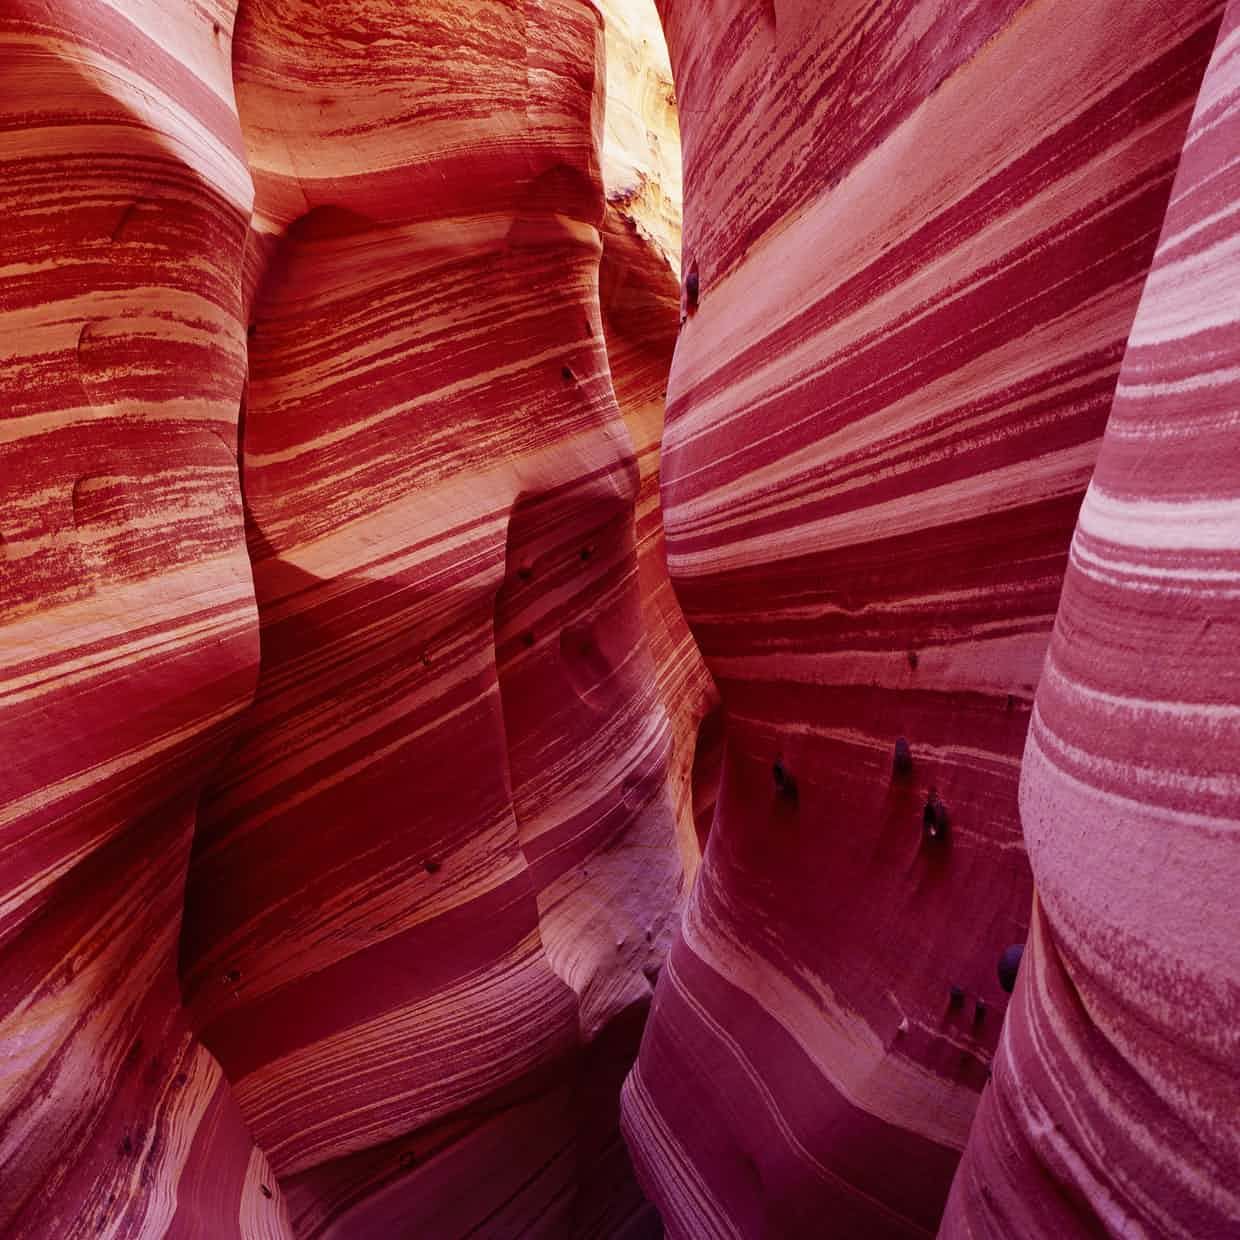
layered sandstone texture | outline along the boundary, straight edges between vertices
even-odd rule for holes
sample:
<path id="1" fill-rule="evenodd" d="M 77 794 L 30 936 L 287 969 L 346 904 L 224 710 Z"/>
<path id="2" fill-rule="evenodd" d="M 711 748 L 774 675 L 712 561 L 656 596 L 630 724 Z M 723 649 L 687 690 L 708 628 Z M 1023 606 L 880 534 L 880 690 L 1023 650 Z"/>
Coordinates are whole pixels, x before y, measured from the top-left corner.
<path id="1" fill-rule="evenodd" d="M 247 367 L 241 277 L 253 191 L 231 86 L 226 6 L 131 4 L 129 17 L 95 0 L 43 4 L 8 0 L 0 7 L 0 178 L 5 224 L 0 236 L 0 407 L 3 425 L 0 681 L 0 1233 L 8 1237 L 291 1236 L 283 1194 L 217 1061 L 190 1030 L 179 992 L 175 958 L 198 798 L 255 692 L 259 638 L 237 463 L 237 411 Z"/>
<path id="2" fill-rule="evenodd" d="M 722 696 L 728 745 L 710 840 L 623 1099 L 624 1124 L 637 1167 L 673 1238 L 934 1235 L 980 1099 L 987 1098 L 944 1227 L 949 1236 L 1239 1235 L 1236 1022 L 1240 956 L 1229 922 L 1237 876 L 1240 683 L 1235 678 L 1240 455 L 1237 420 L 1236 31 L 1216 0 L 1161 4 L 1056 0 L 659 0 L 678 96 L 685 179 L 684 315 L 668 391 L 662 486 L 670 574 Z M 1027 937 L 1030 943 L 991 1089 L 987 1087 L 1006 1010 L 995 961 Z"/>
<path id="3" fill-rule="evenodd" d="M 1240 876 L 1238 257 L 1240 13 L 1217 0 L 658 0 L 325 0 L 0 0 L 0 651 L 0 1236 L 38 1238 L 644 1237 L 674 1238 L 844 1236 L 1240 1235 L 1239 956 L 1227 914 Z M 1010 1012 L 994 961 L 1029 940 Z M 687 221 L 677 255 L 682 135 Z"/>
<path id="4" fill-rule="evenodd" d="M 4 0 L 0 7 L 4 407 L 0 902 L 0 1232 L 7 1237 L 634 1236 L 658 1233 L 618 1135 L 618 1100 L 698 851 L 687 779 L 712 692 L 662 568 L 656 476 L 662 385 L 676 328 L 675 185 L 659 171 L 676 160 L 667 78 L 616 85 L 666 150 L 645 173 L 631 137 L 604 192 L 604 19 L 588 0 L 193 0 Z M 605 236 L 611 280 L 624 286 L 602 310 L 598 277 Z M 613 389 L 604 333 L 624 343 Z"/>
<path id="5" fill-rule="evenodd" d="M 1038 897 L 1023 976 L 942 1230 L 946 1237 L 1102 1234 L 1194 1238 L 1240 1235 L 1240 945 L 1235 932 L 1235 894 L 1240 888 L 1240 561 L 1240 3 L 1231 0 L 1198 98 L 1155 258 L 1129 339 L 1102 447 L 1075 532 L 1052 642 L 1038 691 L 1022 769 L 1020 803 Z"/>

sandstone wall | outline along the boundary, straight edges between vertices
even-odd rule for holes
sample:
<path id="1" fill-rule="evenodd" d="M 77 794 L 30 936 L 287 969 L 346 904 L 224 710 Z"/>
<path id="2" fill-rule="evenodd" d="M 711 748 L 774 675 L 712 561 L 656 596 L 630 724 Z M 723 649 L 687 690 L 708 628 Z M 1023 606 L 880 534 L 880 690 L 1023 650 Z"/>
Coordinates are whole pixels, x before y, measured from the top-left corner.
<path id="1" fill-rule="evenodd" d="M 610 379 L 597 283 L 603 228 L 603 18 L 586 0 L 445 0 L 413 6 L 334 0 L 57 5 L 11 0 L 2 8 L 6 142 L 3 332 L 18 352 L 5 370 L 5 728 L 2 1135 L 6 1185 L 0 1229 L 11 1236 L 647 1234 L 653 1225 L 618 1136 L 617 1103 L 686 883 L 675 829 L 685 778 L 668 775 L 674 732 L 660 689 L 697 677 L 658 555 L 640 558 L 633 512 L 645 482 L 643 543 L 656 549 L 653 458 L 641 469 Z M 663 333 L 625 366 L 629 414 L 656 440 Z M 642 617 L 665 614 L 657 670 Z M 694 707 L 674 738 L 693 747 Z"/>
<path id="2" fill-rule="evenodd" d="M 0 715 L 0 978 L 0 1167 L 0 1233 L 10 1237 L 291 1236 L 279 1185 L 253 1141 L 218 1063 L 190 1033 L 177 991 L 176 950 L 196 802 L 255 692 L 259 643 L 236 457 L 238 405 L 247 365 L 241 278 L 252 192 L 228 64 L 232 6 L 130 5 L 133 20 L 95 0 L 50 4 L 9 1 L 0 8 L 3 215 L 0 237 L 0 407 L 2 411 L 0 634 L 3 703 Z"/>
<path id="3" fill-rule="evenodd" d="M 0 1235 L 18 1237 L 640 1237 L 673 1237 L 949 1236 L 1228 1235 L 1240 1227 L 1236 1018 L 1240 985 L 1230 914 L 1240 784 L 1235 280 L 1240 20 L 1235 3 L 1036 0 L 659 0 L 659 11 L 622 0 L 0 0 Z M 1000 952 L 1029 940 L 1011 1010 L 994 970 Z M 686 240 L 678 253 L 682 136 Z"/>
<path id="4" fill-rule="evenodd" d="M 1082 498 L 1091 475 L 1222 6 L 1003 0 L 812 3 L 807 0 L 660 0 L 678 94 L 685 174 L 685 323 L 672 367 L 663 451 L 663 496 L 671 576 L 725 703 L 727 746 L 720 799 L 701 871 L 659 988 L 637 1067 L 625 1087 L 624 1120 L 641 1176 L 673 1236 L 910 1236 L 934 1233 L 990 1067 L 1007 1005 L 995 973 L 1000 952 L 1028 936 L 1032 886 L 1017 804 L 1021 760 Z M 1100 980 L 1124 927 L 1141 950 L 1187 911 L 1163 895 L 1159 914 L 1104 911 L 1157 890 L 1151 876 L 1129 886 L 1113 802 L 1090 838 L 1081 797 L 1044 766 L 1045 721 L 1031 743 L 1023 825 L 1055 916 L 1071 916 L 1068 968 L 1129 1003 L 1125 1036 L 1162 1006 L 1146 989 L 1181 957 L 1168 945 L 1121 982 Z M 980 1139 L 969 1190 L 951 1216 L 962 1234 L 985 1229 L 972 1205 L 993 1159 L 1006 1160 L 1009 1203 L 1029 1189 L 1025 1232 L 991 1221 L 992 1234 L 1043 1235 L 1032 1221 L 1046 1192 L 1028 1152 L 992 1149 L 1016 1104 L 1014 1083 Z M 1078 1029 L 1049 1051 L 1022 1019 L 1011 1033 L 1013 1073 L 1091 1073 Z M 1082 579 L 1066 596 L 1060 628 L 1096 615 L 1108 628 L 1089 639 L 1114 658 L 1117 620 Z M 1106 713 L 1113 778 L 1136 781 L 1146 742 L 1134 718 L 1119 735 Z M 1057 655 L 1043 684 L 1039 718 L 1104 709 L 1081 690 L 1056 688 Z M 1156 1128 L 1184 1079 L 1169 1066 L 1142 1114 Z M 1197 759 L 1208 817 L 1230 759 Z M 1096 686 L 1108 703 L 1138 671 L 1125 663 Z M 1232 1000 L 1212 999 L 1160 1029 L 1219 1015 Z M 1097 1227 L 1090 1210 L 1077 1202 L 1061 1235 Z M 1167 650 L 1162 621 L 1143 631 L 1139 651 Z M 1221 1054 L 1219 1032 L 1197 1034 L 1192 1055 Z M 1039 980 L 1060 962 L 1039 946 L 1031 962 Z M 1225 1078 L 1217 1062 L 1194 1081 L 1199 1092 Z M 1176 1102 L 1215 1125 L 1223 1111 Z M 1215 945 L 1182 984 L 1229 950 Z M 1090 1147 L 1105 1183 L 1112 1153 Z M 1100 1119 L 1078 1120 L 1083 1145 Z"/>
<path id="5" fill-rule="evenodd" d="M 1083 1235 L 1227 1236 L 1240 1231 L 1240 1063 L 1236 1019 L 1240 1004 L 1240 955 L 1234 930 L 1234 894 L 1240 884 L 1240 677 L 1231 654 L 1240 636 L 1240 308 L 1237 297 L 1240 182 L 1240 4 L 1230 3 L 1198 98 L 1156 255 L 1129 339 L 1106 435 L 1074 535 L 1059 611 L 1021 768 L 1021 811 L 1038 894 L 1028 954 L 996 1062 L 949 1205 L 944 1236 Z"/>

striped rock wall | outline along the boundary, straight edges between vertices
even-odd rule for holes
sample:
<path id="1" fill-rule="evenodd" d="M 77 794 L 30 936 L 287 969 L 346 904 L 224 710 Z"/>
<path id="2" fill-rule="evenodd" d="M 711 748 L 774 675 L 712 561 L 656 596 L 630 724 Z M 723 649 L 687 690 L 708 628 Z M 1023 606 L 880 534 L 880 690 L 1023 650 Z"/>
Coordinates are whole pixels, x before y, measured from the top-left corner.
<path id="1" fill-rule="evenodd" d="M 455 3 L 366 13 L 357 5 L 290 0 L 244 9 L 233 66 L 255 188 L 256 274 L 241 462 L 262 642 L 258 695 L 230 755 L 202 802 L 187 892 L 181 966 L 190 1016 L 228 1075 L 255 1136 L 285 1182 L 298 1234 L 389 1235 L 395 1227 L 458 1235 L 475 1227 L 513 1234 L 607 1234 L 614 1200 L 576 1185 L 624 1174 L 619 1134 L 592 1131 L 598 1108 L 579 1105 L 609 1073 L 617 1090 L 643 1010 L 672 927 L 681 877 L 665 775 L 670 732 L 642 635 L 633 523 L 637 470 L 609 379 L 597 294 L 602 204 L 598 143 L 603 101 L 599 15 L 578 0 L 507 6 Z M 449 1176 L 440 1149 L 502 1143 L 513 1151 L 495 1175 Z M 443 52 L 455 43 L 487 72 L 465 75 Z"/>
<path id="2" fill-rule="evenodd" d="M 943 1234 L 949 1237 L 1098 1234 L 1195 1238 L 1240 1235 L 1240 951 L 1234 918 L 1240 881 L 1240 443 L 1240 4 L 1231 1 L 1200 93 L 1157 251 L 1127 347 L 1111 417 L 1074 537 L 1054 634 L 1038 692 L 1022 770 L 1021 811 L 1038 893 L 1033 935 L 995 1066 L 948 1208 Z"/>
<path id="3" fill-rule="evenodd" d="M 252 1137 L 217 1062 L 190 1032 L 178 993 L 176 950 L 197 799 L 253 694 L 260 652 L 236 458 L 237 412 L 246 366 L 241 276 L 252 190 L 229 70 L 230 4 L 161 5 L 141 0 L 120 8 L 95 0 L 0 3 L 0 436 L 0 1152 L 0 1233 L 6 1237 L 291 1237 L 280 1187 Z"/>
<path id="4" fill-rule="evenodd" d="M 622 366 L 625 413 L 648 432 L 640 465 L 610 378 L 598 284 L 604 230 L 635 236 L 603 196 L 603 20 L 587 0 L 253 0 L 0 2 L 5 219 L 0 282 L 4 400 L 0 912 L 0 1231 L 5 1237 L 643 1235 L 657 1229 L 618 1135 L 618 1101 L 696 853 L 676 846 L 685 759 L 710 691 L 660 565 L 653 455 L 668 338 L 666 313 L 647 339 L 615 301 L 606 326 L 634 340 Z M 676 313 L 665 267 L 616 243 L 612 268 L 657 281 L 647 300 Z"/>
<path id="5" fill-rule="evenodd" d="M 711 838 L 622 1105 L 637 1168 L 672 1237 L 916 1236 L 934 1234 L 989 1071 L 1007 1004 L 994 970 L 999 953 L 1029 936 L 1032 877 L 1018 810 L 1018 775 L 1081 501 L 1090 479 L 1222 7 L 1218 2 L 1077 4 L 1064 0 L 659 0 L 677 85 L 685 173 L 685 314 L 669 385 L 662 486 L 671 575 L 725 704 L 727 751 Z M 1064 616 L 1102 620 L 1088 647 L 1115 667 L 1086 678 L 1080 651 L 1050 664 L 1027 766 L 1024 823 L 1046 903 L 1031 936 L 1040 944 L 1062 917 L 1069 937 L 1033 957 L 1040 1013 L 1067 1010 L 1073 969 L 1099 986 L 1100 1025 L 1035 1027 L 1033 987 L 1023 992 L 1006 1071 L 1096 1090 L 1085 1038 L 1124 1030 L 1115 1079 L 1155 1065 L 1160 1038 L 1184 1030 L 1185 1058 L 1146 1079 L 1151 1140 L 1170 1140 L 1165 1111 L 1201 1117 L 1200 1139 L 1221 1160 L 1231 1141 L 1217 1131 L 1235 1096 L 1203 1100 L 1224 1079 L 1229 1030 L 1195 1023 L 1234 1010 L 1234 976 L 1169 1018 L 1150 992 L 1182 960 L 1180 940 L 1153 952 L 1150 937 L 1197 871 L 1187 857 L 1166 889 L 1147 870 L 1163 849 L 1150 834 L 1169 822 L 1200 834 L 1202 863 L 1221 855 L 1229 757 L 1196 758 L 1189 783 L 1162 777 L 1186 746 L 1232 717 L 1210 705 L 1172 717 L 1162 698 L 1179 692 L 1179 664 L 1154 679 L 1136 651 L 1186 650 L 1194 637 L 1171 627 L 1193 567 L 1148 614 L 1080 570 Z M 1092 500 L 1075 554 L 1133 579 L 1205 541 L 1199 563 L 1226 581 L 1224 474 L 1170 473 L 1157 492 L 1173 515 L 1160 536 L 1133 469 L 1146 453 L 1154 395 L 1142 397 L 1115 472 L 1125 480 Z M 1042 1171 L 1024 1156 L 1058 1145 L 1009 1094 L 994 1104 L 952 1219 L 975 1227 L 977 1180 L 1003 1159 L 1008 1203 Z M 1109 857 L 1125 807 L 1110 782 L 1127 778 L 1166 808 L 1143 811 L 1144 875 Z M 1211 678 L 1229 632 L 1221 625 L 1182 667 L 1236 702 L 1231 680 Z M 1087 1233 L 1089 1212 L 1071 1208 L 1060 1232 L 1033 1221 L 1050 1187 L 1042 1180 L 1013 1236 Z M 1079 1131 L 1137 1141 L 1130 1118 L 1097 1105 Z M 1232 948 L 1216 923 L 1181 933 L 1211 947 L 1175 991 Z M 1193 409 L 1198 389 L 1191 358 L 1166 372 Z M 1222 594 L 1192 601 L 1192 633 L 1225 606 Z M 1225 401 L 1199 424 L 1235 438 Z M 1117 978 L 1116 955 L 1135 942 L 1141 963 Z M 1072 812 L 1086 805 L 1104 824 L 1091 836 Z M 1226 1205 L 1199 1184 L 1177 1200 Z M 1128 894 L 1158 903 L 1118 914 Z M 1137 740 L 1156 719 L 1168 740 Z M 1092 1152 L 1105 1169 L 1115 1148 Z"/>
<path id="6" fill-rule="evenodd" d="M 1031 951 L 946 1216 L 945 1235 L 1227 1234 L 1236 1229 L 1236 967 L 1224 911 L 1236 874 L 1235 512 L 1234 231 L 1237 30 L 1233 6 L 1202 88 L 1222 3 L 892 0 L 661 0 L 680 93 L 689 206 L 682 296 L 668 274 L 675 219 L 665 78 L 623 55 L 607 89 L 626 109 L 603 143 L 600 18 L 586 0 L 221 0 L 1 0 L 0 417 L 0 1234 L 24 1237 L 657 1235 L 617 1139 L 615 1105 L 708 823 L 711 843 L 623 1100 L 637 1170 L 672 1236 L 924 1235 L 936 1226 L 1005 1015 L 993 960 L 1028 934 Z M 671 569 L 724 700 L 728 745 L 715 809 L 722 716 L 665 574 L 657 490 L 661 387 L 679 329 L 663 477 Z M 646 40 L 650 23 L 625 6 L 623 28 Z M 663 153 L 641 167 L 642 122 Z"/>

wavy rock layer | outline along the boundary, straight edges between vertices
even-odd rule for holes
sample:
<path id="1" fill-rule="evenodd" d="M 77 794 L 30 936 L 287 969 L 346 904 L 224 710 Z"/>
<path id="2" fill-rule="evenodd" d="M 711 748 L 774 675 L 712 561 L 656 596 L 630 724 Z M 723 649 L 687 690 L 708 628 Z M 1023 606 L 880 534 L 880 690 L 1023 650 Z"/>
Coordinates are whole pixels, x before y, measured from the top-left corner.
<path id="1" fill-rule="evenodd" d="M 229 74 L 226 7 L 131 5 L 134 21 L 93 0 L 51 5 L 18 1 L 0 11 L 0 185 L 6 225 L 0 234 L 0 327 L 7 357 L 0 370 L 3 416 L 0 723 L 0 978 L 0 1232 L 7 1237 L 291 1236 L 278 1184 L 252 1139 L 218 1064 L 190 1033 L 178 995 L 176 949 L 196 802 L 254 688 L 259 652 L 235 450 L 237 409 L 246 367 L 240 279 L 252 192 Z"/>
<path id="2" fill-rule="evenodd" d="M 1240 1234 L 1240 1043 L 1240 978 L 1233 903 L 1240 884 L 1240 677 L 1234 656 L 1240 637 L 1240 323 L 1236 291 L 1240 236 L 1240 4 L 1231 3 L 1200 94 L 1157 252 L 1127 348 L 1111 417 L 1073 542 L 1055 631 L 1037 697 L 1022 771 L 1021 810 L 1039 897 L 1029 951 L 988 1090 L 950 1201 L 943 1234 L 951 1237 L 1096 1234 L 1201 1237 Z"/>
<path id="3" fill-rule="evenodd" d="M 675 283 L 678 136 L 652 12 L 583 0 L 8 0 L 0 14 L 0 309 L 4 469 L 0 473 L 0 1233 L 15 1237 L 635 1237 L 659 1233 L 619 1137 L 620 1105 L 637 1172 L 673 1237 L 916 1236 L 955 1236 L 1228 1235 L 1240 1229 L 1235 950 L 1229 922 L 1240 784 L 1236 266 L 1240 13 L 1216 0 L 1147 5 L 1036 0 L 659 0 L 680 93 L 688 208 L 682 287 Z M 1029 949 L 1008 1023 L 994 960 L 1028 936 Z M 670 957 L 684 889 L 702 865 Z M 661 383 L 675 353 L 666 435 Z"/>
<path id="4" fill-rule="evenodd" d="M 671 374 L 662 491 L 672 579 L 724 699 L 728 744 L 719 803 L 701 872 L 659 987 L 638 1065 L 625 1087 L 624 1121 L 641 1177 L 674 1237 L 823 1235 L 916 1236 L 934 1232 L 989 1069 L 1006 1004 L 994 971 L 1001 950 L 1026 938 L 1032 879 L 1018 821 L 1017 776 L 1081 500 L 1089 480 L 1222 5 L 906 0 L 824 6 L 803 0 L 660 0 L 678 91 L 685 160 L 685 323 Z M 1088 838 L 1073 824 L 1107 761 L 1088 757 L 1084 791 L 1042 771 L 1044 738 L 1084 712 L 1109 752 L 1136 763 L 1144 745 L 1113 728 L 1123 676 L 1080 692 L 1081 654 L 1059 690 L 1053 660 L 1026 776 L 1026 828 L 1047 887 L 1047 911 L 1070 928 L 1060 956 L 1037 949 L 1037 977 L 1059 960 L 1100 982 L 1132 925 L 1086 912 L 1091 894 L 1156 893 L 1153 878 L 1106 879 L 1108 831 Z M 1143 494 L 1122 484 L 1078 543 L 1113 538 Z M 1121 643 L 1120 606 L 1080 579 L 1081 607 L 1106 625 L 1091 641 Z M 1170 946 L 1106 992 L 1118 1007 L 1180 956 Z M 1084 1073 L 1091 1056 L 1024 1047 L 1019 1063 Z M 1045 809 L 1054 800 L 1074 846 L 1051 863 Z M 1222 798 L 1224 759 L 1194 766 Z M 1194 1032 L 1203 1064 L 1229 1034 Z M 1187 1028 L 1213 1009 L 1214 998 L 1164 1025 Z M 1188 809 L 1186 789 L 1170 783 L 1158 795 Z M 1147 1086 L 1169 1095 L 1187 1084 L 1169 1075 Z M 1164 635 L 1157 621 L 1138 640 L 1152 652 Z"/>
<path id="5" fill-rule="evenodd" d="M 616 300 L 606 326 L 633 341 L 623 367 L 626 414 L 645 431 L 640 466 L 610 380 L 597 282 L 604 227 L 602 18 L 585 0 L 443 0 L 421 5 L 286 0 L 191 5 L 13 2 L 4 11 L 5 207 L 3 327 L 20 352 L 6 372 L 5 572 L 4 853 L 0 1231 L 9 1236 L 634 1235 L 656 1228 L 618 1136 L 618 1100 L 682 898 L 676 822 L 693 738 L 710 690 L 660 565 L 653 455 L 675 293 L 650 244 L 607 216 L 663 315 L 647 334 Z M 663 698 L 689 703 L 672 726 Z M 644 629 L 656 617 L 656 667 Z"/>
<path id="6" fill-rule="evenodd" d="M 670 737 L 643 634 L 633 521 L 638 473 L 609 379 L 597 294 L 600 237 L 601 21 L 579 0 L 506 6 L 451 3 L 387 12 L 290 0 L 245 11 L 233 62 L 256 190 L 256 274 L 242 463 L 263 654 L 256 703 L 201 812 L 187 895 L 182 961 L 189 1013 L 228 1074 L 253 1132 L 285 1182 L 298 1234 L 384 1235 L 419 1226 L 438 1234 L 607 1234 L 643 1210 L 639 1195 L 614 1188 L 628 1173 L 612 1117 L 594 1094 L 616 1093 L 669 935 L 681 877 L 665 775 Z M 482 71 L 462 73 L 444 50 L 455 46 Z M 476 1169 L 506 1147 L 501 1175 Z"/>

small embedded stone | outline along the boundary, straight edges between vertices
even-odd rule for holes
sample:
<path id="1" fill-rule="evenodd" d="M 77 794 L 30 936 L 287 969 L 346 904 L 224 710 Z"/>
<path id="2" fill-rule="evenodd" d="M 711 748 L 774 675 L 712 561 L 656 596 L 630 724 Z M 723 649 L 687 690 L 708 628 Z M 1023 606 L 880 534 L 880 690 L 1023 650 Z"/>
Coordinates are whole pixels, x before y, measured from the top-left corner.
<path id="1" fill-rule="evenodd" d="M 951 985 L 949 992 L 949 1002 L 952 1007 L 958 1007 L 962 1005 L 965 997 L 963 989 L 957 985 Z"/>
<path id="2" fill-rule="evenodd" d="M 1024 944 L 1013 944 L 1006 948 L 999 958 L 997 969 L 999 982 L 1005 992 L 1012 993 L 1015 985 L 1024 950 Z"/>
<path id="3" fill-rule="evenodd" d="M 781 762 L 777 760 L 772 767 L 772 775 L 777 793 L 783 799 L 795 802 L 798 798 L 798 790 L 795 778 L 789 773 Z"/>
<path id="4" fill-rule="evenodd" d="M 898 777 L 904 777 L 911 773 L 913 766 L 913 760 L 910 745 L 906 738 L 902 736 L 896 739 L 892 763 L 893 774 Z"/>
<path id="5" fill-rule="evenodd" d="M 947 834 L 949 823 L 949 818 L 947 808 L 934 790 L 930 790 L 923 808 L 923 830 L 926 837 L 931 840 L 936 841 L 942 840 Z"/>

